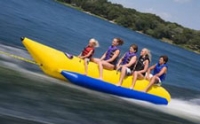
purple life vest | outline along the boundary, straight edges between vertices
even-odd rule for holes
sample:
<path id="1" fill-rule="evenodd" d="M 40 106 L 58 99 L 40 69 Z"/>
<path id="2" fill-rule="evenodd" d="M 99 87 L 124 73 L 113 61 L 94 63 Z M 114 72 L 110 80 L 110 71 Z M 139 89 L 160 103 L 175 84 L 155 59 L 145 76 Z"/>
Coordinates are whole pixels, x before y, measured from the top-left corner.
<path id="1" fill-rule="evenodd" d="M 106 53 L 106 56 L 104 60 L 108 60 L 109 59 L 113 57 L 111 56 L 113 56 L 115 51 L 118 50 L 120 50 L 115 46 L 110 46 Z M 111 62 L 109 63 L 113 64 L 116 64 L 116 61 L 118 57 L 117 57 Z"/>
<path id="2" fill-rule="evenodd" d="M 131 58 L 137 54 L 134 53 L 126 52 L 126 53 L 122 60 L 121 65 L 124 65 L 130 62 Z"/>

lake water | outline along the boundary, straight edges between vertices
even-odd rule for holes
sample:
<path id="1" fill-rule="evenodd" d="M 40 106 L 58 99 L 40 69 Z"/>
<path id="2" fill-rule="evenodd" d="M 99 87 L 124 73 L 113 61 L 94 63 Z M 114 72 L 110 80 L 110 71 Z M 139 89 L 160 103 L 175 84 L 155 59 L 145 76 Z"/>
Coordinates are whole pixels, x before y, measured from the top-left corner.
<path id="1" fill-rule="evenodd" d="M 172 100 L 168 106 L 157 106 L 147 103 L 133 100 L 125 99 L 85 89 L 44 75 L 37 66 L 14 59 L 4 55 L 0 54 L 0 96 L 1 100 L 0 105 L 0 122 L 4 123 L 45 124 L 63 124 L 61 123 L 75 124 L 79 123 L 86 124 L 92 123 L 101 124 L 117 124 L 125 123 L 136 124 L 140 123 L 145 124 L 181 124 L 200 123 L 200 115 L 198 110 L 200 110 L 200 78 L 199 74 L 200 70 L 200 55 L 170 44 L 165 43 L 150 37 L 130 30 L 109 22 L 79 11 L 65 6 L 52 0 L 0 0 L 0 50 L 30 59 L 31 58 L 20 41 L 20 37 L 27 37 L 49 46 L 53 47 L 59 50 L 68 52 L 77 55 L 79 54 L 90 38 L 96 38 L 101 46 L 97 48 L 94 56 L 99 57 L 105 52 L 114 37 L 120 37 L 126 42 L 121 48 L 123 53 L 127 51 L 132 43 L 139 45 L 139 50 L 145 47 L 151 50 L 153 59 L 151 64 L 156 63 L 160 55 L 165 54 L 169 56 L 169 69 L 166 81 L 162 84 L 171 94 Z"/>

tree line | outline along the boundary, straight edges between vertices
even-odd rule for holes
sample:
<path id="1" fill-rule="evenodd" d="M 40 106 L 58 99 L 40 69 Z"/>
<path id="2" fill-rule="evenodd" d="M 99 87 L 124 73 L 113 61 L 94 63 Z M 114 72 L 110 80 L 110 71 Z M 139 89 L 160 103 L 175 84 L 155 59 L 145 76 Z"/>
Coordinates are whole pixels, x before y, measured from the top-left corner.
<path id="1" fill-rule="evenodd" d="M 140 32 L 161 40 L 169 42 L 173 44 L 179 45 L 189 49 L 197 52 L 200 53 L 200 31 L 199 31 L 184 27 L 176 23 L 165 21 L 158 16 L 154 14 L 147 13 L 143 13 L 139 12 L 134 9 L 128 8 L 123 7 L 121 4 L 115 4 L 110 2 L 106 0 L 59 0 L 57 1 L 63 2 L 82 9 L 83 10 L 91 13 L 106 19 L 124 27 L 128 28 L 135 31 L 139 31 Z"/>

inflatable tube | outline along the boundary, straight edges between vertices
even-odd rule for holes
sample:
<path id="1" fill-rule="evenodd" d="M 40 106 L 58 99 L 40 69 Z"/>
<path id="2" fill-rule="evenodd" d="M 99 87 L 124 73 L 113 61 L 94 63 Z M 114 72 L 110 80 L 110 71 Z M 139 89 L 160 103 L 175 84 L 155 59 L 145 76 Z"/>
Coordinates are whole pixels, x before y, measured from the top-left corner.
<path id="1" fill-rule="evenodd" d="M 116 86 L 107 82 L 97 79 L 93 78 L 80 74 L 72 72 L 64 71 L 62 71 L 61 74 L 65 77 L 71 82 L 77 85 L 88 88 L 93 90 L 98 91 L 115 95 L 128 98 L 131 98 L 144 101 L 150 102 L 156 104 L 167 105 L 168 103 L 169 102 L 165 99 L 164 98 L 149 94 L 139 91 L 132 90 L 127 88 Z"/>
<path id="2" fill-rule="evenodd" d="M 42 44 L 30 39 L 26 38 L 22 38 L 22 42 L 32 57 L 33 59 L 39 66 L 44 73 L 48 75 L 59 79 L 66 80 L 66 79 L 61 73 L 61 71 L 66 70 L 66 71 L 75 72 L 79 74 L 83 74 L 84 72 L 84 61 L 79 58 L 75 56 L 70 54 L 53 48 Z M 171 98 L 171 97 L 167 90 L 161 86 L 154 85 L 149 89 L 147 93 L 156 96 L 161 97 L 165 99 L 169 102 Z M 119 81 L 120 72 L 119 72 L 115 70 L 105 70 L 104 68 L 103 73 L 103 80 L 111 84 L 115 84 Z M 88 76 L 93 78 L 97 78 L 99 76 L 97 64 L 93 63 L 94 62 L 89 62 L 88 67 Z M 137 80 L 136 84 L 135 85 L 134 90 L 140 91 L 144 89 L 148 84 L 149 82 L 146 80 Z M 127 88 L 131 87 L 132 80 L 132 76 L 128 76 L 128 77 L 124 79 L 122 86 L 122 87 Z"/>

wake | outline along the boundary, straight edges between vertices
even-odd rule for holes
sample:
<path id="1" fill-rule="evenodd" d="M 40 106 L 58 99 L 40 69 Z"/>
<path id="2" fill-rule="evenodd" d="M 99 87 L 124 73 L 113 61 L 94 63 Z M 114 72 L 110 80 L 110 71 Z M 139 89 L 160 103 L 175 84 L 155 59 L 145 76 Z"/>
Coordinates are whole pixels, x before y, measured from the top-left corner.
<path id="1" fill-rule="evenodd" d="M 8 62 L 12 62 L 16 64 L 17 63 L 21 65 L 22 65 L 22 63 L 26 62 L 26 64 L 29 63 L 33 64 L 38 65 L 35 61 L 32 60 L 30 56 L 27 52 L 27 51 L 24 50 L 16 47 L 14 45 L 14 47 L 3 45 L 0 44 L 0 54 L 1 60 L 7 61 Z"/>
<path id="2" fill-rule="evenodd" d="M 198 122 L 199 124 L 200 120 L 200 111 L 199 113 L 200 107 L 200 98 L 193 98 L 195 99 L 191 99 L 187 101 L 178 99 L 172 99 L 168 106 L 164 107 L 165 108 L 159 109 L 162 111 L 170 114 L 173 115 L 187 119 L 191 121 Z"/>
<path id="3" fill-rule="evenodd" d="M 148 109 L 156 110 L 167 114 L 176 116 L 196 123 L 200 123 L 200 111 L 199 113 L 200 107 L 200 98 L 195 98 L 185 101 L 187 100 L 175 99 L 177 98 L 171 99 L 171 100 L 167 106 L 157 105 L 150 103 L 142 101 L 124 98 L 121 99 L 123 99 Z M 19 67 L 19 65 L 23 65 L 24 63 L 24 62 L 12 58 L 5 55 L 0 54 L 0 58 L 2 58 L 6 61 L 0 61 L 2 65 L 7 65 L 6 67 L 11 69 L 20 71 L 21 72 L 25 72 L 27 77 L 29 72 L 29 78 L 36 79 L 35 76 L 40 77 L 40 80 L 47 80 L 50 82 L 56 82 L 62 85 L 67 85 L 67 87 L 79 88 L 68 83 L 64 83 L 61 81 L 54 78 L 49 77 L 43 74 L 38 73 L 26 70 L 25 68 Z M 13 47 L 2 45 L 0 43 L 0 49 L 1 51 L 10 52 L 8 53 L 19 55 L 26 58 L 31 59 L 30 55 L 25 51 L 25 50 Z M 85 90 L 81 88 L 80 88 L 80 89 Z"/>
<path id="4" fill-rule="evenodd" d="M 158 105 L 147 102 L 135 100 L 131 99 L 123 98 L 121 98 L 132 103 L 136 104 L 145 108 L 148 109 L 156 110 L 161 112 L 164 113 L 178 117 L 188 120 L 195 123 L 200 123 L 200 111 L 199 113 L 200 107 L 200 98 L 196 98 L 188 100 L 172 99 L 171 100 L 166 106 L 164 105 Z"/>

